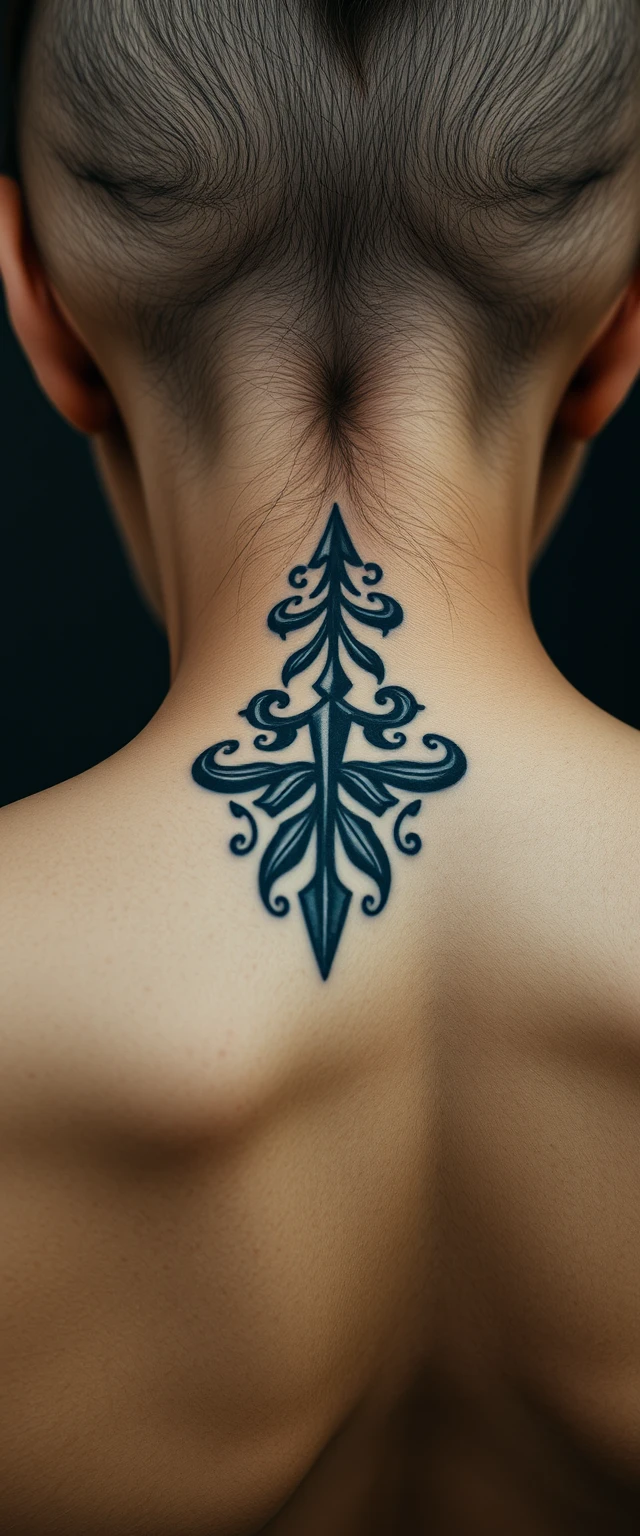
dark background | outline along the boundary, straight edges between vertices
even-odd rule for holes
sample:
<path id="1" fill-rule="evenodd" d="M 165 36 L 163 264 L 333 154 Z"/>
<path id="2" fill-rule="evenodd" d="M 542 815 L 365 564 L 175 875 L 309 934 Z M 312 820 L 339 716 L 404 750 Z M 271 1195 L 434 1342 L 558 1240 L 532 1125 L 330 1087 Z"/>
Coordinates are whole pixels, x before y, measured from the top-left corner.
<path id="1" fill-rule="evenodd" d="M 96 481 L 87 444 L 61 421 L 42 397 L 0 313 L 0 643 L 2 734 L 0 761 L 0 805 L 22 797 L 81 772 L 120 748 L 142 728 L 161 703 L 168 681 L 165 640 L 138 598 Z M 533 614 L 541 639 L 556 664 L 578 689 L 608 711 L 640 729 L 640 606 L 636 597 L 640 575 L 640 388 L 594 449 L 589 468 L 572 507 L 536 572 L 532 585 Z"/>

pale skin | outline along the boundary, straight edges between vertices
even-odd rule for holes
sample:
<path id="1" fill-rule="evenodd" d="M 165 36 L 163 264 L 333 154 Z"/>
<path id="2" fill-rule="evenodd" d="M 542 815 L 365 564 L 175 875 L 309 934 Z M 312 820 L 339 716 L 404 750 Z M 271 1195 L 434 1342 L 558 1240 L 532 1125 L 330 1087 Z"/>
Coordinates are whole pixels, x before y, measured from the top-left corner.
<path id="1" fill-rule="evenodd" d="M 428 726 L 461 742 L 471 765 L 464 783 L 429 803 L 423 857 L 404 864 L 387 911 L 374 924 L 354 916 L 328 984 L 319 979 L 298 917 L 277 924 L 260 905 L 247 863 L 230 859 L 227 804 L 195 789 L 189 767 L 202 748 L 239 731 L 238 710 L 277 674 L 283 658 L 264 621 L 290 567 L 309 555 L 329 511 L 326 495 L 261 527 L 258 508 L 292 471 L 288 409 L 247 366 L 214 453 L 185 458 L 128 338 L 74 299 L 72 276 L 52 278 L 35 247 L 17 184 L 0 178 L 0 265 L 13 326 L 49 399 L 78 430 L 93 437 L 100 469 L 141 583 L 168 626 L 173 682 L 166 704 L 136 742 L 90 773 L 0 814 L 2 973 L 0 1076 L 3 1342 L 0 1525 L 28 1536 L 326 1536 L 540 1536 L 637 1531 L 640 1507 L 640 906 L 637 822 L 640 785 L 639 737 L 576 694 L 541 651 L 527 608 L 527 570 L 565 503 L 586 448 L 627 396 L 640 368 L 640 276 L 608 277 L 535 368 L 500 437 L 472 440 L 450 399 L 435 397 L 417 340 L 410 413 L 401 385 L 378 403 L 381 449 L 399 448 L 388 539 L 362 528 L 345 486 L 332 487 L 358 540 L 405 606 L 406 624 L 385 642 L 386 670 L 428 704 Z M 422 528 L 426 560 L 410 558 L 403 522 Z"/>

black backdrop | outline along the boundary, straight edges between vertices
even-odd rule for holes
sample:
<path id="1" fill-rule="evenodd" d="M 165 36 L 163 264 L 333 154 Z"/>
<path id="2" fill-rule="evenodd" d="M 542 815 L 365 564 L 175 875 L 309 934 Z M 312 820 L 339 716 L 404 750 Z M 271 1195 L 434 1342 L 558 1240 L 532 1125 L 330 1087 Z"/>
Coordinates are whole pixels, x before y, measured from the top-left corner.
<path id="1" fill-rule="evenodd" d="M 96 481 L 86 443 L 65 426 L 41 396 L 9 330 L 4 314 L 0 314 L 0 645 L 2 733 L 0 760 L 0 804 L 8 803 L 78 773 L 119 749 L 141 729 L 162 701 L 168 679 L 165 641 L 137 595 Z M 640 568 L 640 388 L 597 445 L 576 498 L 532 582 L 532 606 L 539 635 L 556 664 L 579 690 L 610 712 L 640 729 L 640 608 L 636 597 Z"/>

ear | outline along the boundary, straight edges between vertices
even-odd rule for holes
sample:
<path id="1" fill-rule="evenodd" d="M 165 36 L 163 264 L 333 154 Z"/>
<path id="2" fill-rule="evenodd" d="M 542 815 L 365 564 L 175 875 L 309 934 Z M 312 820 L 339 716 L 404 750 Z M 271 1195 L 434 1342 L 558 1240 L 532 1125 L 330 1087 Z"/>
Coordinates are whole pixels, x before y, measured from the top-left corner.
<path id="1" fill-rule="evenodd" d="M 640 373 L 640 269 L 601 327 L 571 384 L 558 413 L 558 425 L 573 438 L 584 442 L 596 436 L 621 406 Z"/>
<path id="2" fill-rule="evenodd" d="M 112 421 L 116 408 L 112 397 L 89 352 L 76 332 L 70 319 L 63 311 L 44 271 L 30 231 L 21 191 L 17 182 L 6 176 L 0 176 L 0 269 L 9 313 L 14 331 L 42 388 L 58 411 L 79 431 L 92 435 L 104 431 Z"/>

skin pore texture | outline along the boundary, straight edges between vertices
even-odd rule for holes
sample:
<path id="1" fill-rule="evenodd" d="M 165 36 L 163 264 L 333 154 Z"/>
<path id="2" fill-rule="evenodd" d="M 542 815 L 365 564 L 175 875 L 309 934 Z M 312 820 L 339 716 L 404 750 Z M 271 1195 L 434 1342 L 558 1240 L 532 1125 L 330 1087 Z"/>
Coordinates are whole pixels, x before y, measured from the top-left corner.
<path id="1" fill-rule="evenodd" d="M 527 594 L 530 565 L 562 512 L 591 440 L 621 405 L 640 370 L 640 14 L 633 0 L 481 0 L 352 4 L 345 0 L 42 0 L 16 12 L 27 23 L 14 64 L 13 158 L 0 182 L 0 265 L 13 327 L 51 403 L 93 442 L 96 462 L 142 588 L 168 628 L 173 683 L 159 714 L 132 744 L 92 772 L 0 813 L 0 1154 L 2 1165 L 0 1528 L 19 1536 L 423 1536 L 632 1536 L 640 1522 L 640 897 L 638 882 L 639 737 L 580 697 L 550 664 L 531 625 Z M 402 722 L 380 735 L 380 716 L 399 709 Z"/>

